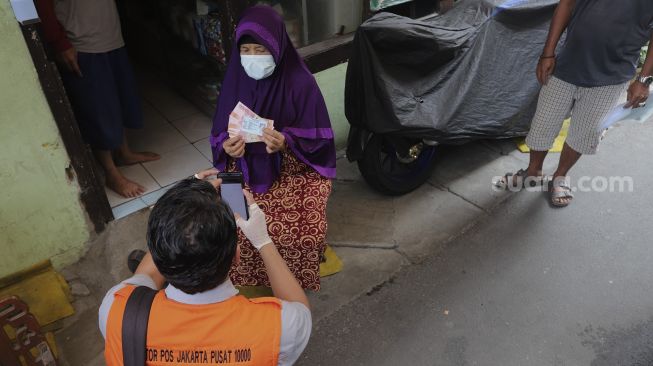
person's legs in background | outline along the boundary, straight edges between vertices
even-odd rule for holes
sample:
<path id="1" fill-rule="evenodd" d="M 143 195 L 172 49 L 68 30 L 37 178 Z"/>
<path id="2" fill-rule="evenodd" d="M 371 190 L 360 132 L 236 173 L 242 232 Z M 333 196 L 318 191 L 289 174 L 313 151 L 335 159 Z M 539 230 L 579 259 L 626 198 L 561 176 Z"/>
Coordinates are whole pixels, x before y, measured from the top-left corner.
<path id="1" fill-rule="evenodd" d="M 539 97 L 536 112 L 532 122 L 530 131 L 526 139 L 526 143 L 530 150 L 529 157 L 529 164 L 527 170 L 528 177 L 538 177 L 543 176 L 543 164 L 550 148 L 552 147 L 555 139 L 558 135 L 565 119 L 569 114 L 574 104 L 574 96 L 577 88 L 573 85 L 551 76 L 547 84 L 542 87 Z"/>
<path id="2" fill-rule="evenodd" d="M 112 154 L 117 151 L 119 156 L 129 158 L 122 164 L 130 164 L 159 159 L 158 155 L 151 153 L 130 153 L 124 134 L 123 124 L 137 128 L 142 127 L 142 114 L 132 75 L 132 90 L 128 93 L 118 87 L 126 85 L 115 80 L 121 79 L 119 67 L 117 78 L 114 63 L 111 59 L 111 53 L 90 54 L 79 52 L 78 61 L 83 77 L 79 77 L 65 70 L 61 70 L 62 78 L 75 113 L 75 116 L 84 139 L 90 146 L 105 172 L 107 187 L 125 197 L 134 197 L 144 193 L 145 189 L 141 185 L 126 178 L 117 167 Z M 127 108 L 123 108 L 123 99 L 126 103 Z"/>
<path id="3" fill-rule="evenodd" d="M 576 163 L 580 158 L 583 155 L 570 147 L 568 143 L 565 143 L 562 150 L 560 157 L 558 166 L 552 177 L 554 179 L 561 178 L 565 178 L 570 170 Z"/>
<path id="4" fill-rule="evenodd" d="M 126 133 L 123 133 L 123 142 L 120 146 L 114 153 L 113 158 L 117 166 L 121 166 L 132 165 L 144 162 L 152 161 L 160 159 L 160 155 L 156 154 L 156 153 L 144 151 L 145 152 L 135 152 L 130 149 L 127 141 L 127 137 Z"/>
<path id="5" fill-rule="evenodd" d="M 108 53 L 108 57 L 114 80 L 116 89 L 120 104 L 122 119 L 122 126 L 127 129 L 139 129 L 143 128 L 143 116 L 141 102 L 138 91 L 133 72 L 126 49 L 123 47 Z M 129 147 L 126 133 L 123 133 L 122 145 L 114 152 L 115 163 L 119 166 L 135 164 L 159 159 L 160 155 L 150 152 L 134 152 Z"/>
<path id="6" fill-rule="evenodd" d="M 139 184 L 128 179 L 120 172 L 115 163 L 111 151 L 107 150 L 93 149 L 94 154 L 105 171 L 106 179 L 106 185 L 115 192 L 125 197 L 135 197 L 145 192 L 145 188 Z"/>
<path id="7" fill-rule="evenodd" d="M 543 175 L 543 165 L 546 157 L 548 153 L 548 150 L 542 151 L 537 151 L 530 148 L 529 157 L 529 164 L 527 170 L 527 175 L 530 177 L 537 177 Z"/>
<path id="8" fill-rule="evenodd" d="M 617 104 L 621 96 L 627 88 L 627 84 L 616 85 L 588 88 L 578 88 L 577 99 L 572 112 L 572 119 L 567 140 L 561 153 L 558 166 L 552 177 L 554 182 L 566 182 L 569 171 L 578 161 L 583 154 L 592 155 L 596 153 L 602 134 L 601 125 L 604 119 Z M 572 199 L 571 195 L 554 199 L 553 203 L 562 206 L 568 205 Z M 564 191 L 570 187 L 562 186 L 553 183 L 552 189 L 556 191 Z"/>

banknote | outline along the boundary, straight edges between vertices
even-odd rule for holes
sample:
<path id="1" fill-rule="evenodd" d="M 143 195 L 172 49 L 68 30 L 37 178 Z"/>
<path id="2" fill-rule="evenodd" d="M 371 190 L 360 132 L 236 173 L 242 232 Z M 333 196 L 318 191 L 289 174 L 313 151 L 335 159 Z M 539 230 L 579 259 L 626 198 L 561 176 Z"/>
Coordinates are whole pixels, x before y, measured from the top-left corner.
<path id="1" fill-rule="evenodd" d="M 230 137 L 234 137 L 240 135 L 244 137 L 246 143 L 260 142 L 262 141 L 263 129 L 267 127 L 274 128 L 274 124 L 272 120 L 263 118 L 259 116 L 242 103 L 239 102 L 229 116 L 228 131 Z"/>

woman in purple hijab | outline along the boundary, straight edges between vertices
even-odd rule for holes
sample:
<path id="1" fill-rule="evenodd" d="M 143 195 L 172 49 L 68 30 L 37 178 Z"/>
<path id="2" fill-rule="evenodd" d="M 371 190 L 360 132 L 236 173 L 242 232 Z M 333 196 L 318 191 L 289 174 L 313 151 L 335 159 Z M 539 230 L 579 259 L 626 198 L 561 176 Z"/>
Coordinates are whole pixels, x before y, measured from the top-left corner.
<path id="1" fill-rule="evenodd" d="M 282 19 L 272 8 L 265 6 L 254 6 L 245 11 L 236 29 L 234 47 L 224 80 L 213 124 L 211 143 L 215 167 L 221 171 L 242 171 L 246 184 L 267 216 L 269 233 L 282 256 L 304 288 L 316 291 L 320 288 L 319 265 L 325 246 L 326 229 L 326 204 L 331 191 L 331 181 L 335 176 L 335 149 L 333 133 L 325 103 L 316 81 L 291 43 Z M 265 129 L 261 142 L 246 143 L 242 136 L 230 137 L 228 131 L 229 116 L 240 101 L 259 116 L 274 121 L 274 129 Z M 270 285 L 260 256 L 240 232 L 241 262 L 231 270 L 231 279 L 235 284 L 243 286 Z"/>

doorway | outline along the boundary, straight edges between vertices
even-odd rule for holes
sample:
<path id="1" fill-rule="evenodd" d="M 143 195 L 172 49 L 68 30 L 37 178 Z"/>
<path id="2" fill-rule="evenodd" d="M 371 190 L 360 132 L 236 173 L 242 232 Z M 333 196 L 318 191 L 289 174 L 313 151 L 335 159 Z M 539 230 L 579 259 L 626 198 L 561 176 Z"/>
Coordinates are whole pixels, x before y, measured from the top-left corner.
<path id="1" fill-rule="evenodd" d="M 313 73 L 332 67 L 347 60 L 354 31 L 363 20 L 372 15 L 368 0 L 347 0 L 319 1 L 293 0 L 146 0 L 136 1 L 116 0 L 120 14 L 123 33 L 136 75 L 144 117 L 144 129 L 136 131 L 127 131 L 127 140 L 133 151 L 152 151 L 162 155 L 160 160 L 119 168 L 127 178 L 144 186 L 147 191 L 137 198 L 125 198 L 105 188 L 89 154 L 85 152 L 83 160 L 73 164 L 80 178 L 86 172 L 89 178 L 82 182 L 82 196 L 87 195 L 91 204 L 85 204 L 98 232 L 111 217 L 118 219 L 152 205 L 176 182 L 212 165 L 212 152 L 208 141 L 212 125 L 211 119 L 217 103 L 236 24 L 243 10 L 249 6 L 264 3 L 273 7 L 282 15 L 291 40 Z M 75 152 L 87 149 L 68 110 L 68 116 L 57 118 L 60 130 L 75 130 L 70 134 L 62 134 L 72 160 L 79 158 Z M 432 3 L 428 0 L 410 0 L 417 4 Z"/>

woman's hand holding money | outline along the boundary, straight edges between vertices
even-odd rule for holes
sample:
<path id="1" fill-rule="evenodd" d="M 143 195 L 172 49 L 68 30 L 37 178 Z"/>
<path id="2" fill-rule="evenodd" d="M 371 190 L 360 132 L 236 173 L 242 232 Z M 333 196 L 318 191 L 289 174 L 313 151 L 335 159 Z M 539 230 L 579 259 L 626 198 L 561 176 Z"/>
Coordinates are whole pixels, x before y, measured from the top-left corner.
<path id="1" fill-rule="evenodd" d="M 281 133 L 273 129 L 269 128 L 265 128 L 263 131 L 263 141 L 266 145 L 266 149 L 269 154 L 275 153 L 281 151 L 285 149 L 285 136 Z"/>
<path id="2" fill-rule="evenodd" d="M 242 136 L 238 135 L 239 136 L 232 137 L 224 141 L 223 148 L 227 154 L 234 158 L 240 158 L 244 155 L 245 151 L 245 141 Z"/>

